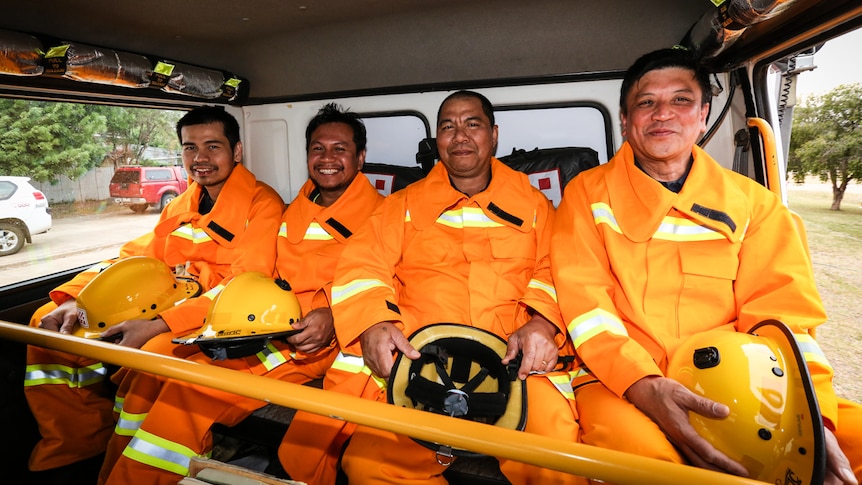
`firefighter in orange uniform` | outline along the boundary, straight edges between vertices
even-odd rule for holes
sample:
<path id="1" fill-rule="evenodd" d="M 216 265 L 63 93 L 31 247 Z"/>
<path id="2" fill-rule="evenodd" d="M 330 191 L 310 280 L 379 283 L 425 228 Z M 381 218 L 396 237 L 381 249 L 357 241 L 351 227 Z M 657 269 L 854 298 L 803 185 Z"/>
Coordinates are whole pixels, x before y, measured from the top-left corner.
<path id="1" fill-rule="evenodd" d="M 708 77 L 690 51 L 668 48 L 644 55 L 629 68 L 623 81 L 620 101 L 623 130 L 627 140 L 610 163 L 584 173 L 567 186 L 554 226 L 551 249 L 552 267 L 561 310 L 578 355 L 592 374 L 581 385 L 573 386 L 582 442 L 595 445 L 744 476 L 751 472 L 709 444 L 688 422 L 689 411 L 717 420 L 729 416 L 728 406 L 697 395 L 665 375 L 670 357 L 688 336 L 712 329 L 746 332 L 763 320 L 778 319 L 787 324 L 804 352 L 824 420 L 828 460 L 827 483 L 857 483 L 834 433 L 844 427 L 831 383 L 832 369 L 809 332 L 826 318 L 802 244 L 789 211 L 774 194 L 752 180 L 724 169 L 696 144 L 706 127 L 711 91 Z"/>
<path id="2" fill-rule="evenodd" d="M 523 353 L 517 377 L 526 380 L 529 373 L 552 371 L 566 339 L 557 308 L 548 260 L 549 226 L 553 216 L 553 205 L 530 184 L 526 176 L 505 166 L 492 156 L 498 136 L 491 103 L 479 93 L 459 91 L 445 98 L 438 113 L 437 144 L 441 160 L 424 179 L 388 197 L 342 254 L 332 291 L 332 306 L 338 341 L 354 372 L 337 390 L 385 402 L 386 395 L 381 383 L 390 375 L 396 350 L 413 360 L 421 354 L 409 344 L 407 337 L 418 329 L 439 322 L 453 322 L 488 330 L 509 342 L 504 365 Z M 351 483 L 447 483 L 434 451 L 405 436 L 357 425 L 343 454 L 343 467 Z M 554 478 L 540 476 L 542 471 L 505 461 L 501 467 L 514 483 L 529 483 L 531 477 L 520 475 L 526 471 L 533 472 L 534 483 L 557 483 Z"/>
<path id="3" fill-rule="evenodd" d="M 275 262 L 277 229 L 284 205 L 280 196 L 270 187 L 259 181 L 241 164 L 242 150 L 237 121 L 221 107 L 200 107 L 189 112 L 177 122 L 177 133 L 183 147 L 183 162 L 192 182 L 187 190 L 166 207 L 153 231 L 124 245 L 119 257 L 139 255 L 154 257 L 172 267 L 180 267 L 183 275 L 195 279 L 204 291 L 214 288 L 226 278 L 247 271 L 260 271 L 271 275 Z M 97 470 L 113 427 L 114 391 L 106 380 L 107 370 L 101 362 L 29 345 L 25 381 L 25 394 L 39 425 L 42 438 L 31 453 L 30 470 L 46 472 L 39 475 L 47 481 L 74 473 L 69 466 Z M 196 329 L 207 311 L 210 299 L 197 296 L 160 313 L 154 320 L 128 320 L 110 329 L 122 346 L 140 347 L 149 341 L 169 341 L 155 336 L 163 334 L 169 338 Z M 52 301 L 38 310 L 31 319 L 31 325 L 70 334 L 76 324 L 76 297 L 88 282 L 109 265 L 110 261 L 91 267 L 49 293 Z"/>
<path id="4" fill-rule="evenodd" d="M 347 240 L 367 219 L 383 198 L 360 172 L 366 153 L 366 130 L 357 114 L 340 110 L 337 105 L 328 104 L 310 122 L 306 132 L 309 179 L 285 211 L 278 231 L 276 277 L 288 282 L 299 301 L 303 317 L 293 328 L 300 331 L 283 341 L 271 340 L 263 351 L 250 356 L 213 360 L 202 352 L 186 355 L 186 359 L 301 384 L 323 377 L 337 353 L 329 295 L 336 262 Z M 130 382 L 121 384 L 129 386 L 117 432 L 111 441 L 100 481 L 110 484 L 139 482 L 172 484 L 187 473 L 190 457 L 207 455 L 212 447 L 210 428 L 216 422 L 231 426 L 266 404 L 257 400 L 187 383 L 136 373 Z M 178 345 L 175 351 L 186 352 L 197 347 Z"/>

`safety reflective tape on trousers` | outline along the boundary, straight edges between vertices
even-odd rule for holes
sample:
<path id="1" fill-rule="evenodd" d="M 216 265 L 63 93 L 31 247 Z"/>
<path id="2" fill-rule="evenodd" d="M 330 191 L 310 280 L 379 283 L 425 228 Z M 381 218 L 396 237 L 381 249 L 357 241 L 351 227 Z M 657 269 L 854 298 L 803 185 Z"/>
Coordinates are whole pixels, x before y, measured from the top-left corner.
<path id="1" fill-rule="evenodd" d="M 271 341 L 266 344 L 265 349 L 257 353 L 256 356 L 268 371 L 270 371 L 285 363 L 290 359 L 296 358 L 294 353 L 289 354 L 289 358 L 287 357 L 273 345 Z"/>
<path id="2" fill-rule="evenodd" d="M 104 381 L 107 371 L 102 363 L 97 363 L 81 368 L 75 368 L 68 366 L 56 364 L 35 364 L 27 365 L 25 370 L 24 383 L 25 386 L 47 385 L 64 384 L 71 388 L 79 388 L 95 384 Z"/>
<path id="3" fill-rule="evenodd" d="M 386 389 L 387 385 L 387 381 L 373 374 L 370 368 L 365 365 L 362 357 L 339 352 L 331 367 L 338 370 L 353 374 L 357 374 L 361 373 L 370 376 L 372 379 L 380 389 Z"/>
<path id="4" fill-rule="evenodd" d="M 128 458 L 153 467 L 164 470 L 183 476 L 187 475 L 190 462 L 192 457 L 200 456 L 207 458 L 211 455 L 211 451 L 205 455 L 199 455 L 187 447 L 152 434 L 140 428 L 122 453 Z"/>

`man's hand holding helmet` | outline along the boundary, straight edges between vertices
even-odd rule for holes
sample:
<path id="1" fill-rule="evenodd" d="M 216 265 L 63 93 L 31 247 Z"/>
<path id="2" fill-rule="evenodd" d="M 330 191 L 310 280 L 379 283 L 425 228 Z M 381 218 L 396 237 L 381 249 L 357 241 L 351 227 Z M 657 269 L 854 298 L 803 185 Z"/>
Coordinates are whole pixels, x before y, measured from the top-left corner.
<path id="1" fill-rule="evenodd" d="M 311 310 L 300 320 L 293 324 L 293 329 L 299 330 L 299 332 L 287 338 L 288 343 L 294 346 L 295 349 L 306 354 L 311 354 L 330 345 L 333 341 L 335 334 L 332 313 L 330 307 L 322 307 Z"/>
<path id="2" fill-rule="evenodd" d="M 510 336 L 507 342 L 507 352 L 501 363 L 506 364 L 515 359 L 521 352 L 522 356 L 518 374 L 519 379 L 524 380 L 532 372 L 548 372 L 554 369 L 557 361 L 558 351 L 554 338 L 556 331 L 556 327 L 536 312 L 529 321 Z"/>
<path id="3" fill-rule="evenodd" d="M 421 354 L 412 346 L 399 328 L 391 322 L 385 321 L 373 325 L 360 335 L 360 342 L 365 363 L 375 375 L 385 379 L 389 378 L 394 362 L 396 352 L 400 352 L 412 360 L 420 358 Z"/>
<path id="4" fill-rule="evenodd" d="M 729 415 L 730 409 L 725 405 L 694 394 L 681 384 L 669 378 L 657 376 L 649 376 L 640 379 L 630 386 L 624 396 L 658 425 L 672 443 L 696 466 L 707 469 L 725 472 L 744 477 L 748 476 L 748 471 L 740 464 L 734 461 L 719 451 L 697 433 L 690 423 L 689 418 L 690 411 L 712 419 L 723 419 Z"/>
<path id="5" fill-rule="evenodd" d="M 152 320 L 128 320 L 109 328 L 101 334 L 101 339 L 112 341 L 118 345 L 135 348 L 140 348 L 147 342 L 154 337 L 162 333 L 168 332 L 169 328 L 163 319 L 157 318 Z"/>
<path id="6" fill-rule="evenodd" d="M 77 322 L 77 306 L 75 298 L 69 298 L 55 309 L 43 316 L 40 322 L 39 327 L 44 329 L 58 331 L 64 334 L 71 334 Z"/>

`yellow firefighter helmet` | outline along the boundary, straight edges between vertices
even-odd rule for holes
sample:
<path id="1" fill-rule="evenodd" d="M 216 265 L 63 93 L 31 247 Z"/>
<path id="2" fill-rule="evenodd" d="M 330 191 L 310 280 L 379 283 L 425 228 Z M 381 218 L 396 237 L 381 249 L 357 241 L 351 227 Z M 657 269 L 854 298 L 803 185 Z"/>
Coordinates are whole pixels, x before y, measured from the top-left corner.
<path id="1" fill-rule="evenodd" d="M 771 483 L 790 485 L 822 483 L 826 464 L 823 424 L 811 379 L 801 352 L 790 330 L 778 320 L 767 320 L 755 326 L 750 333 L 716 330 L 694 335 L 675 352 L 668 365 L 668 376 L 684 385 L 694 393 L 729 406 L 731 415 L 724 419 L 712 419 L 690 412 L 690 422 L 699 434 L 720 451 L 746 468 L 752 478 Z"/>
<path id="2" fill-rule="evenodd" d="M 78 325 L 73 332 L 74 335 L 89 338 L 99 338 L 102 332 L 126 320 L 141 319 L 153 319 L 161 312 L 188 298 L 198 296 L 201 291 L 200 285 L 192 279 L 175 277 L 170 267 L 158 259 L 142 256 L 134 256 L 119 260 L 104 269 L 85 285 L 76 298 Z"/>
<path id="3" fill-rule="evenodd" d="M 271 339 L 283 339 L 297 332 L 292 325 L 301 319 L 301 308 L 298 300 L 286 280 L 274 279 L 259 272 L 244 272 L 230 280 L 213 299 L 202 327 L 197 331 L 181 338 L 173 339 L 174 343 L 189 345 L 197 344 L 204 353 L 214 360 L 221 360 L 248 356 L 264 350 Z"/>
<path id="4" fill-rule="evenodd" d="M 526 383 L 517 377 L 519 358 L 505 365 L 500 362 L 506 354 L 507 344 L 501 337 L 484 330 L 459 324 L 441 323 L 427 326 L 414 333 L 409 339 L 412 346 L 421 353 L 421 357 L 414 361 L 399 353 L 394 364 L 388 383 L 388 401 L 398 406 L 422 410 L 523 431 L 526 418 Z M 454 449 L 447 445 L 415 440 L 438 453 L 438 461 L 443 457 L 476 455 L 468 450 Z"/>

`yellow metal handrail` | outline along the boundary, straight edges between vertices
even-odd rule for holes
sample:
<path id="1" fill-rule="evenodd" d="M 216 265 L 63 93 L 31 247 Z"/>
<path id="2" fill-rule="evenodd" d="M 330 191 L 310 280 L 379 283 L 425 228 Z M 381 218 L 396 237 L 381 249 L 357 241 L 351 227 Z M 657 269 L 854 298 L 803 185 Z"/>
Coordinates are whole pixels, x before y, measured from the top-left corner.
<path id="1" fill-rule="evenodd" d="M 783 198 L 781 188 L 775 137 L 771 126 L 765 119 L 752 117 L 747 119 L 747 127 L 757 127 L 762 141 L 765 164 L 767 188 L 780 198 Z"/>
<path id="2" fill-rule="evenodd" d="M 139 350 L 62 334 L 15 323 L 0 321 L 0 337 L 83 356 L 105 362 L 246 396 L 264 401 L 402 434 L 423 440 L 442 443 L 492 456 L 510 459 L 572 474 L 619 484 L 658 484 L 677 485 L 695 483 L 706 485 L 762 485 L 762 482 L 568 441 L 553 439 L 531 434 L 372 401 L 306 386 L 299 385 Z"/>

